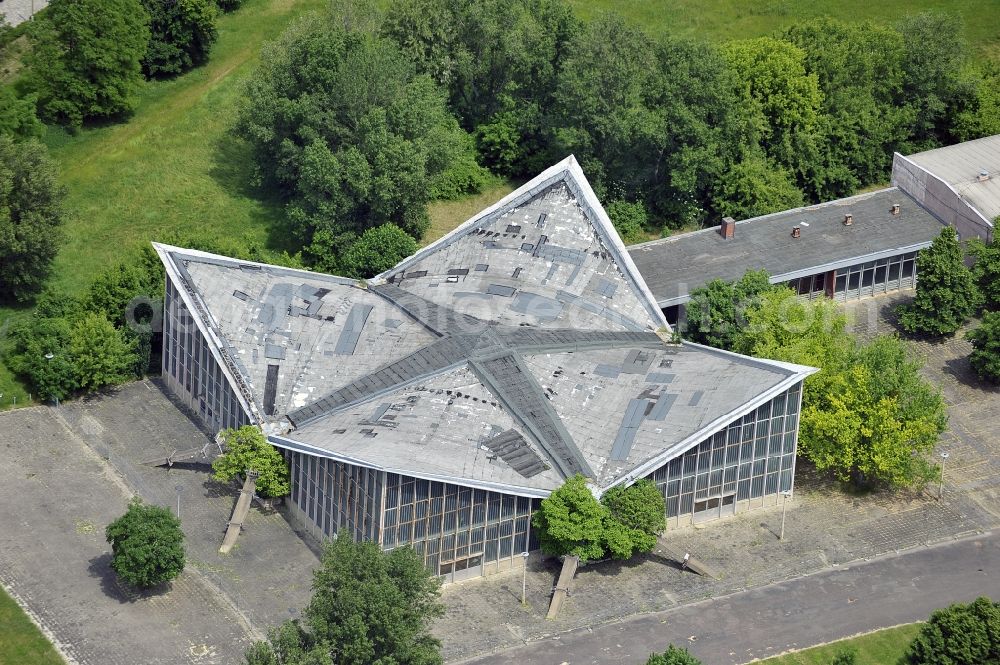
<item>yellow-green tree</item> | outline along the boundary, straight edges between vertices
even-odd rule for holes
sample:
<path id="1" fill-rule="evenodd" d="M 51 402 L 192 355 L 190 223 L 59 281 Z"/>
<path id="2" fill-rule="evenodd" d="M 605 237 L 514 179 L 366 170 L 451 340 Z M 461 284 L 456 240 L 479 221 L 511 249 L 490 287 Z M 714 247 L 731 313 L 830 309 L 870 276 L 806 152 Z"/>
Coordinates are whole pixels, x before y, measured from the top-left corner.
<path id="1" fill-rule="evenodd" d="M 219 435 L 226 449 L 224 454 L 215 460 L 212 465 L 216 480 L 227 482 L 233 478 L 245 474 L 249 468 L 259 473 L 256 485 L 258 494 L 265 497 L 278 497 L 286 495 L 290 492 L 290 478 L 287 463 L 275 447 L 268 443 L 260 429 L 254 426 L 247 425 L 237 429 L 225 429 Z"/>

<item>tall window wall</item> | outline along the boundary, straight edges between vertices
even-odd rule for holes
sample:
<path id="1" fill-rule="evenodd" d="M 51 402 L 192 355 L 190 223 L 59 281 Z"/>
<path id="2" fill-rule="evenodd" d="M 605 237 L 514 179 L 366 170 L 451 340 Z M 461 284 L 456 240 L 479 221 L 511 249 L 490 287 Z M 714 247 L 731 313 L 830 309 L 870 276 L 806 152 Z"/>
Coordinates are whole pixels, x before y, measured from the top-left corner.
<path id="1" fill-rule="evenodd" d="M 238 399 L 190 313 L 180 297 L 177 288 L 171 280 L 167 279 L 165 295 L 162 370 L 164 378 L 172 390 L 191 408 L 196 411 L 209 428 L 214 431 L 242 426 L 250 422 Z"/>
<path id="2" fill-rule="evenodd" d="M 897 290 L 913 288 L 916 282 L 915 251 L 905 254 L 855 265 L 837 271 L 834 293 L 834 299 L 842 301 L 855 300 Z"/>
<path id="3" fill-rule="evenodd" d="M 383 472 L 326 458 L 291 451 L 287 456 L 291 477 L 291 501 L 301 511 L 303 519 L 316 526 L 321 535 L 329 537 L 338 532 L 348 534 L 354 539 L 375 541 L 379 540 Z"/>
<path id="4" fill-rule="evenodd" d="M 428 568 L 448 581 L 463 579 L 508 566 L 524 552 L 538 547 L 530 535 L 530 518 L 533 509 L 537 508 L 538 500 L 389 473 L 386 481 L 384 523 L 382 546 L 387 550 L 409 544 L 422 556 Z"/>
<path id="5" fill-rule="evenodd" d="M 665 497 L 668 525 L 674 526 L 721 517 L 741 509 L 763 505 L 766 498 L 791 489 L 793 480 L 801 386 L 801 382 L 754 411 L 739 419 L 648 476 L 658 486 Z"/>

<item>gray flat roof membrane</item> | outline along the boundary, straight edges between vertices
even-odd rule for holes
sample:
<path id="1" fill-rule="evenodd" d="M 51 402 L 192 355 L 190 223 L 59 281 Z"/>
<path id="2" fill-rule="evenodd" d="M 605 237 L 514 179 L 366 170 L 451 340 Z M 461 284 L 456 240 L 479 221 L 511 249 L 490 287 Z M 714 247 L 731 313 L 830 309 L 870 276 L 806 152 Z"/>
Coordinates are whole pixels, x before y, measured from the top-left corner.
<path id="1" fill-rule="evenodd" d="M 364 304 L 354 304 L 349 312 L 347 321 L 340 335 L 334 351 L 336 355 L 353 355 L 368 317 L 374 308 L 370 305 Z"/>

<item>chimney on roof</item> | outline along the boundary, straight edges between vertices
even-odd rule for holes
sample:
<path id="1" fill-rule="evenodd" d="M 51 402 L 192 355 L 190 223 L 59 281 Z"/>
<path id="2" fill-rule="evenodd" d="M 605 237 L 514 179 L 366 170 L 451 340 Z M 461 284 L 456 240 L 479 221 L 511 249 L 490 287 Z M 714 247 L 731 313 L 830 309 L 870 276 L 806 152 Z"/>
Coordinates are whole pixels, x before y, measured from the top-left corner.
<path id="1" fill-rule="evenodd" d="M 801 228 L 798 226 L 793 226 L 791 234 L 792 238 L 800 238 L 801 232 Z"/>
<path id="2" fill-rule="evenodd" d="M 720 235 L 725 239 L 733 239 L 735 230 L 735 220 L 731 217 L 727 216 L 723 218 L 719 231 Z"/>
<path id="3" fill-rule="evenodd" d="M 900 214 L 900 204 L 893 204 L 891 209 L 891 213 L 894 217 L 895 216 Z"/>
<path id="4" fill-rule="evenodd" d="M 849 226 L 853 224 L 853 215 L 850 213 L 846 213 L 844 219 L 843 223 L 845 226 Z"/>
<path id="5" fill-rule="evenodd" d="M 990 179 L 990 175 L 987 169 L 981 169 L 978 175 L 978 182 L 984 182 Z"/>

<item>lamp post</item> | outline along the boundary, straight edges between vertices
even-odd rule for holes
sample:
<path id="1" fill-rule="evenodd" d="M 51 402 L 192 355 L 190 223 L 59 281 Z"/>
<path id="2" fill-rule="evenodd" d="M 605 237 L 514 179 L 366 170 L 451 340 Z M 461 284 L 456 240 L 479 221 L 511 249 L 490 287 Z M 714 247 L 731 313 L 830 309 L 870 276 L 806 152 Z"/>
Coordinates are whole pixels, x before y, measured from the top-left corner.
<path id="1" fill-rule="evenodd" d="M 785 519 L 787 499 L 791 496 L 791 490 L 786 490 L 781 492 L 783 498 L 782 505 L 782 512 L 779 539 L 783 541 L 784 535 Z"/>
<path id="2" fill-rule="evenodd" d="M 943 485 L 945 466 L 946 461 L 949 457 L 949 453 L 946 451 L 940 453 L 941 465 L 939 485 L 938 500 L 941 500 L 943 495 Z"/>
<path id="3" fill-rule="evenodd" d="M 47 365 L 50 365 L 52 360 L 56 356 L 51 352 L 47 352 L 44 356 L 47 362 Z M 53 393 L 51 396 L 54 402 L 56 407 L 58 407 L 58 397 Z"/>
<path id="4" fill-rule="evenodd" d="M 180 517 L 180 500 L 181 494 L 184 488 L 183 485 L 179 484 L 175 486 L 175 490 L 177 494 L 177 504 L 176 515 L 179 520 Z"/>
<path id="5" fill-rule="evenodd" d="M 525 551 L 520 555 L 523 557 L 522 578 L 522 596 L 521 601 L 522 605 L 526 605 L 526 573 L 529 554 L 529 551 Z"/>

